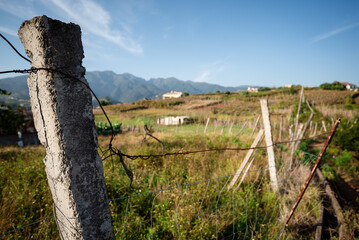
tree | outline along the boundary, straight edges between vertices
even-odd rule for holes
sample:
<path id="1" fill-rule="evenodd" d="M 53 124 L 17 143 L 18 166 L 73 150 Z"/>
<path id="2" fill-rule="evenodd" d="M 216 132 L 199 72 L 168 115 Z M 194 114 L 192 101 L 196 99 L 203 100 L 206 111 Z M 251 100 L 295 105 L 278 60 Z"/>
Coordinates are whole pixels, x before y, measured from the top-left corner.
<path id="1" fill-rule="evenodd" d="M 344 90 L 346 89 L 344 85 L 337 81 L 334 81 L 334 82 L 330 84 L 331 83 L 324 83 L 320 85 L 320 88 L 326 90 Z"/>
<path id="2" fill-rule="evenodd" d="M 272 90 L 268 87 L 262 87 L 258 89 L 259 92 L 268 91 Z"/>
<path id="3" fill-rule="evenodd" d="M 24 129 L 25 127 L 26 119 L 25 121 L 24 111 L 22 107 L 18 106 L 16 110 L 12 110 L 14 109 L 9 105 L 0 104 L 0 133 L 2 134 L 6 134 L 15 133 Z M 7 92 L 6 90 L 0 89 L 0 95 L 10 95 L 11 93 L 12 92 Z"/>
<path id="4" fill-rule="evenodd" d="M 184 92 L 183 95 L 185 97 L 189 96 L 189 93 L 188 92 Z"/>
<path id="5" fill-rule="evenodd" d="M 111 100 L 107 95 L 106 97 L 101 99 L 100 102 L 102 106 L 112 105 L 113 104 Z"/>

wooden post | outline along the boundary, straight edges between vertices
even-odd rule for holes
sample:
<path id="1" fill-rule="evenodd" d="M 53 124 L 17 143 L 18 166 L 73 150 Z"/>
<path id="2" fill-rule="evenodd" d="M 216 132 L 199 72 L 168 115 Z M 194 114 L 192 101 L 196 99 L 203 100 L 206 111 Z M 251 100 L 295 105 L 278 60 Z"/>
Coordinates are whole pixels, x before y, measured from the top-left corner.
<path id="1" fill-rule="evenodd" d="M 281 115 L 280 127 L 279 132 L 279 142 L 283 141 L 282 140 L 282 135 L 283 121 L 283 115 Z"/>
<path id="2" fill-rule="evenodd" d="M 245 157 L 235 175 L 234 175 L 232 180 L 228 186 L 228 190 L 232 188 L 235 183 L 238 179 L 240 175 L 241 175 L 244 168 L 247 164 L 250 158 L 254 151 L 254 149 L 258 144 L 263 135 L 264 131 L 262 128 L 257 135 L 254 141 L 251 146 L 251 147 L 250 151 L 249 149 Z"/>
<path id="3" fill-rule="evenodd" d="M 268 162 L 271 184 L 272 188 L 275 192 L 279 190 L 278 185 L 276 168 L 275 163 L 275 158 L 273 144 L 271 128 L 269 112 L 268 108 L 267 99 L 260 99 L 261 108 L 262 112 L 262 116 L 265 133 L 265 139 L 267 148 Z"/>
<path id="4" fill-rule="evenodd" d="M 258 115 L 255 125 L 251 134 L 251 138 L 252 137 L 255 131 L 255 129 L 256 129 L 260 119 L 261 115 L 259 113 L 259 117 Z"/>
<path id="5" fill-rule="evenodd" d="M 325 122 L 326 121 L 322 120 L 322 127 L 325 132 L 327 131 L 326 124 L 325 126 Z"/>
<path id="6" fill-rule="evenodd" d="M 300 95 L 300 100 L 299 100 L 297 113 L 295 121 L 294 132 L 293 136 L 295 137 L 297 134 L 297 130 L 298 126 L 299 118 L 301 107 L 303 95 L 304 87 L 302 87 Z M 293 140 L 292 138 L 291 141 Z"/>
<path id="7" fill-rule="evenodd" d="M 210 119 L 211 118 L 208 118 L 206 124 L 204 131 L 204 134 L 206 134 L 207 129 Z"/>
<path id="8" fill-rule="evenodd" d="M 315 136 L 317 131 L 317 127 L 318 123 L 315 123 L 315 125 L 313 133 L 311 136 L 311 137 Z"/>
<path id="9" fill-rule="evenodd" d="M 239 136 L 244 129 L 247 124 L 249 120 L 247 119 L 245 123 L 243 124 L 241 129 L 240 130 L 237 135 Z"/>
<path id="10" fill-rule="evenodd" d="M 322 184 L 327 195 L 330 199 L 335 213 L 336 215 L 339 227 L 339 239 L 347 239 L 347 236 L 344 224 L 345 224 L 345 220 L 343 215 L 343 211 L 336 197 L 334 196 L 336 195 L 334 191 L 331 189 L 330 184 L 325 178 L 319 168 L 315 170 L 317 171 L 316 172 L 321 181 Z"/>
<path id="11" fill-rule="evenodd" d="M 320 209 L 320 214 L 316 230 L 315 236 L 315 240 L 320 240 L 322 239 L 322 235 L 324 222 L 324 211 L 325 209 L 322 203 Z"/>
<path id="12" fill-rule="evenodd" d="M 103 171 L 102 160 L 98 153 L 97 136 L 92 109 L 92 99 L 85 77 L 85 69 L 82 65 L 83 52 L 80 27 L 72 23 L 68 24 L 42 16 L 24 22 L 19 29 L 19 37 L 32 63 L 32 68 L 49 68 L 58 70 L 81 80 L 81 82 L 55 71 L 49 71 L 44 69 L 31 71 L 27 79 L 35 125 L 41 144 L 46 148 L 45 169 L 54 204 L 55 218 L 62 239 L 115 239 Z"/>
<path id="13" fill-rule="evenodd" d="M 232 122 L 228 132 L 230 136 L 232 133 L 232 128 L 234 124 L 234 122 Z"/>

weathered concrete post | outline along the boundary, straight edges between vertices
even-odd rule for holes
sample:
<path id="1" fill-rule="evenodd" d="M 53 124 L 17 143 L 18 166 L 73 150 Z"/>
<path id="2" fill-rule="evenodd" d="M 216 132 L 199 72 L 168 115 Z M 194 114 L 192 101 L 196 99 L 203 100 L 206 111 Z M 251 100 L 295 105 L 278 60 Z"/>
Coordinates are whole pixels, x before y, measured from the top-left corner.
<path id="1" fill-rule="evenodd" d="M 270 178 L 271 182 L 271 186 L 274 191 L 278 191 L 279 190 L 278 185 L 277 174 L 275 162 L 275 158 L 273 144 L 271 127 L 270 120 L 269 112 L 268 108 L 267 99 L 260 99 L 263 123 L 265 132 L 265 139 L 267 147 L 268 164 L 269 168 Z"/>
<path id="2" fill-rule="evenodd" d="M 29 73 L 28 83 L 35 124 L 41 144 L 46 147 L 45 168 L 54 203 L 54 208 L 61 238 L 66 239 L 115 239 L 103 171 L 102 160 L 97 151 L 97 137 L 92 110 L 92 98 L 90 92 L 82 83 L 55 72 L 44 70 Z M 49 68 L 56 69 L 78 78 L 86 84 L 85 69 L 82 65 L 83 52 L 80 27 L 72 23 L 68 24 L 42 16 L 23 23 L 20 28 L 18 34 L 27 54 L 32 59 L 32 68 Z"/>

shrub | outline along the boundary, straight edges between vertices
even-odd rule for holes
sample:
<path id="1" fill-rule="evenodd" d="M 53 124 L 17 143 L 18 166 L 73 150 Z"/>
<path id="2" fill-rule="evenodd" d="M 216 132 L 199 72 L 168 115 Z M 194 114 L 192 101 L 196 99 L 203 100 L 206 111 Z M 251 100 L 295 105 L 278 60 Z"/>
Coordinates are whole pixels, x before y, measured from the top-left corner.
<path id="1" fill-rule="evenodd" d="M 106 97 L 102 99 L 101 98 L 100 102 L 102 106 L 112 105 L 112 102 L 110 98 L 108 97 Z"/>
<path id="2" fill-rule="evenodd" d="M 336 165 L 344 169 L 346 168 L 351 161 L 352 155 L 351 153 L 345 150 L 344 151 L 341 155 L 340 155 L 334 158 L 334 161 Z"/>
<path id="3" fill-rule="evenodd" d="M 335 80 L 332 84 L 328 83 L 324 83 L 320 85 L 320 88 L 326 90 L 345 90 L 346 88 L 340 83 L 336 81 Z"/>
<path id="4" fill-rule="evenodd" d="M 321 170 L 325 178 L 327 178 L 329 180 L 335 180 L 337 177 L 336 173 L 333 168 L 329 166 L 329 165 L 325 163 L 325 164 L 322 165 Z"/>
<path id="5" fill-rule="evenodd" d="M 258 89 L 259 92 L 268 91 L 272 90 L 268 87 L 262 87 Z"/>
<path id="6" fill-rule="evenodd" d="M 105 122 L 98 122 L 96 125 L 96 129 L 98 134 L 105 135 L 111 135 L 112 133 L 112 131 L 109 123 Z M 122 132 L 121 125 L 123 124 L 119 122 L 113 122 L 112 125 L 114 134 L 117 134 Z"/>
<path id="7" fill-rule="evenodd" d="M 359 117 L 353 118 L 353 122 L 349 122 L 347 118 L 342 120 L 336 133 L 333 140 L 335 144 L 339 146 L 344 150 L 353 151 L 359 154 Z"/>

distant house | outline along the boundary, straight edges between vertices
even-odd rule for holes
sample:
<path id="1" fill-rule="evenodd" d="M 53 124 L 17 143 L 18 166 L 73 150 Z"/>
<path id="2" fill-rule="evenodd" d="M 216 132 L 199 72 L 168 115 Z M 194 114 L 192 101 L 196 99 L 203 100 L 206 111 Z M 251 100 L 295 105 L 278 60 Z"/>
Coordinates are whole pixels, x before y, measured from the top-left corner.
<path id="1" fill-rule="evenodd" d="M 285 88 L 292 88 L 293 86 L 293 84 L 289 84 L 285 85 Z"/>
<path id="2" fill-rule="evenodd" d="M 163 94 L 162 97 L 163 99 L 178 98 L 182 97 L 183 95 L 183 93 L 181 92 L 171 91 L 171 92 Z"/>
<path id="3" fill-rule="evenodd" d="M 248 87 L 247 91 L 250 92 L 258 93 L 258 88 L 254 88 Z"/>
<path id="4" fill-rule="evenodd" d="M 166 117 L 158 118 L 157 120 L 157 124 L 166 125 L 181 125 L 189 121 L 190 117 L 188 116 L 169 116 L 171 117 Z"/>
<path id="5" fill-rule="evenodd" d="M 353 84 L 346 82 L 341 82 L 342 85 L 348 90 L 352 90 L 353 91 L 357 89 L 357 86 L 354 84 Z"/>

